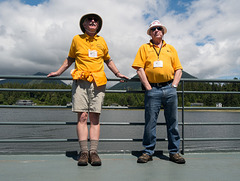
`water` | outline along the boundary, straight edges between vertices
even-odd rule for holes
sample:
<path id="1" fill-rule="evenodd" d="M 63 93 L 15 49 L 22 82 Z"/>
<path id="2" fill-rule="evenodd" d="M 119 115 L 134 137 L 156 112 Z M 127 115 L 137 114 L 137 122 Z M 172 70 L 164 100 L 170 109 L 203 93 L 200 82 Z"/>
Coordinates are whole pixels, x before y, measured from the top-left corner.
<path id="1" fill-rule="evenodd" d="M 20 125 L 14 126 L 2 125 L 0 128 L 0 139 L 76 139 L 76 125 L 71 125 Z M 77 114 L 73 113 L 70 109 L 22 109 L 0 109 L 0 122 L 47 122 L 76 122 Z M 0 143 L 0 152 L 21 152 L 27 150 L 33 152 L 43 151 L 50 152 L 75 151 L 79 150 L 79 146 L 77 142 L 60 142 L 56 143 Z M 185 138 L 235 138 L 240 137 L 240 125 L 229 125 L 211 126 L 201 125 L 199 126 L 185 126 Z M 228 112 L 206 111 L 185 111 L 185 122 L 240 122 L 240 112 Z M 143 134 L 143 126 L 101 126 L 101 139 L 105 139 L 109 138 L 114 139 L 141 139 Z M 144 122 L 144 110 L 103 110 L 101 117 L 101 122 Z M 202 141 L 198 142 L 194 141 L 187 141 L 185 144 L 185 151 L 205 150 L 240 150 L 240 141 Z M 134 151 L 143 149 L 141 142 L 100 142 L 99 146 L 99 150 L 104 151 L 113 151 L 126 150 Z M 165 126 L 157 126 L 157 138 L 166 138 L 166 130 Z M 167 142 L 157 142 L 156 150 L 167 150 Z M 163 112 L 161 111 L 158 122 L 164 122 Z M 179 113 L 179 123 L 182 120 L 181 111 Z M 180 125 L 179 126 L 180 134 L 182 130 Z"/>

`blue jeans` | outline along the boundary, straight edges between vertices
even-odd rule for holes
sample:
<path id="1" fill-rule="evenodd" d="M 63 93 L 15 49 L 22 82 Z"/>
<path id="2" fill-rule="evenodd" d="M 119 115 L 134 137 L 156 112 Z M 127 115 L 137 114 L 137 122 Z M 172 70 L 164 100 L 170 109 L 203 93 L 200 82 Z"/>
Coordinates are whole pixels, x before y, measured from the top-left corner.
<path id="1" fill-rule="evenodd" d="M 180 138 L 178 128 L 178 102 L 176 88 L 173 88 L 170 84 L 166 86 L 161 88 L 157 87 L 152 87 L 152 90 L 146 91 L 145 94 L 145 126 L 143 140 L 143 145 L 145 148 L 144 152 L 150 155 L 153 155 L 156 143 L 156 128 L 158 116 L 160 111 L 161 105 L 164 107 L 164 114 L 166 122 L 167 128 L 168 143 L 168 147 L 169 153 L 174 154 L 179 152 Z"/>

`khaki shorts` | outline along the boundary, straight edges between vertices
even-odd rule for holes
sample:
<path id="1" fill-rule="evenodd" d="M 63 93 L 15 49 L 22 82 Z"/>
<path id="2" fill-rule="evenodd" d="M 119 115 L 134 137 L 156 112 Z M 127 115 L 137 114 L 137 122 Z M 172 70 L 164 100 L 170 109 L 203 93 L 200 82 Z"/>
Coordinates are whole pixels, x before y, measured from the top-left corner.
<path id="1" fill-rule="evenodd" d="M 95 83 L 91 83 L 87 81 L 81 80 L 75 80 L 73 81 L 72 90 L 72 111 L 75 112 L 88 112 L 101 113 L 101 110 L 104 99 L 105 93 L 106 85 L 97 87 Z"/>

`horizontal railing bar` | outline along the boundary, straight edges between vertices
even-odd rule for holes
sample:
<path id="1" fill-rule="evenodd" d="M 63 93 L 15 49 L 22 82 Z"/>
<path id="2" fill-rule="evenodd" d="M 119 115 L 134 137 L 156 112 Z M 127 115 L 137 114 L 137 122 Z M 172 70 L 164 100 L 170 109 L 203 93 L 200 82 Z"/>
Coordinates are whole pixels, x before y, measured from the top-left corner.
<path id="1" fill-rule="evenodd" d="M 190 125 L 199 126 L 204 125 L 202 126 L 207 125 L 207 126 L 214 125 L 240 125 L 240 122 L 185 122 L 184 125 Z M 182 125 L 182 123 L 179 123 L 179 125 Z"/>
<path id="2" fill-rule="evenodd" d="M 17 105 L 0 105 L 0 108 L 34 108 L 32 109 L 39 108 L 44 108 L 42 109 L 51 108 L 55 108 L 59 109 L 64 108 L 71 108 L 71 106 L 40 106 L 31 106 L 23 105 L 25 106 Z M 184 107 L 185 110 L 240 110 L 240 107 Z M 102 106 L 103 109 L 132 109 L 132 110 L 136 109 L 136 110 L 140 109 L 144 109 L 144 107 L 135 107 L 119 106 Z M 178 107 L 178 109 L 182 109 L 182 107 Z"/>
<path id="3" fill-rule="evenodd" d="M 78 142 L 78 139 L 0 139 L 0 143 L 23 143 L 44 142 Z M 185 138 L 184 141 L 239 141 L 240 139 L 240 138 Z M 142 142 L 142 139 L 134 138 L 130 138 L 126 139 L 99 139 L 100 142 Z M 168 139 L 166 138 L 159 138 L 155 141 L 168 141 Z M 181 140 L 182 142 L 182 139 Z"/>
<path id="4" fill-rule="evenodd" d="M 51 108 L 58 108 L 56 109 L 60 108 L 58 109 L 65 108 L 71 108 L 71 106 L 66 106 L 68 105 L 64 106 L 34 106 L 22 105 L 24 106 L 20 105 L 0 105 L 0 108 L 34 108 L 32 109 L 39 108 L 44 108 L 42 109 Z M 119 106 L 102 106 L 103 109 L 144 109 L 144 107 L 135 107 Z"/>
<path id="5" fill-rule="evenodd" d="M 33 143 L 31 142 L 76 142 L 79 140 L 77 139 L 2 139 L 1 138 L 0 143 L 18 143 L 29 142 Z"/>
<path id="6" fill-rule="evenodd" d="M 56 80 L 72 80 L 72 77 L 70 76 L 61 76 L 55 77 L 39 76 L 31 76 L 27 75 L 23 76 L 17 75 L 0 75 L 0 79 L 33 79 L 38 80 L 36 79 L 40 80 L 38 79 L 43 80 L 51 80 L 49 79 Z"/>
<path id="7" fill-rule="evenodd" d="M 0 79 L 28 79 L 43 80 L 73 80 L 71 76 L 59 76 L 55 77 L 39 76 L 33 76 L 25 75 L 27 76 L 13 75 L 0 75 Z M 119 81 L 122 79 L 116 78 L 107 78 L 108 81 Z M 126 81 L 137 82 L 139 81 L 138 77 L 136 80 L 136 78 L 132 78 L 132 79 Z"/>
<path id="8" fill-rule="evenodd" d="M 238 79 L 199 79 L 185 78 L 181 78 L 181 80 L 179 81 L 184 82 L 182 81 L 187 82 L 214 82 L 225 83 L 223 82 L 232 83 L 240 83 L 240 80 Z"/>
<path id="9" fill-rule="evenodd" d="M 33 106 L 23 105 L 25 106 L 17 105 L 0 105 L 0 108 L 34 108 L 32 109 L 39 108 L 47 109 L 54 108 L 60 109 L 65 108 L 71 108 L 71 106 Z"/>
<path id="10" fill-rule="evenodd" d="M 184 107 L 185 110 L 240 110 L 240 107 Z M 178 107 L 178 109 L 182 109 L 182 107 Z"/>
<path id="11" fill-rule="evenodd" d="M 235 90 L 235 92 L 231 91 L 184 91 L 184 94 L 240 94 L 240 92 L 236 92 Z M 178 91 L 178 93 L 182 93 L 182 91 Z"/>
<path id="12" fill-rule="evenodd" d="M 78 123 L 74 122 L 0 122 L 0 125 L 75 125 Z"/>
<path id="13" fill-rule="evenodd" d="M 0 91 L 5 91 L 10 92 L 8 91 L 23 92 L 70 92 L 73 90 L 69 89 L 28 89 L 10 88 L 0 88 Z M 189 94 L 240 94 L 240 92 L 228 91 L 184 91 L 184 93 Z M 121 90 L 120 90 L 106 90 L 106 93 L 143 93 L 145 92 L 141 90 L 137 91 Z M 182 93 L 182 91 L 177 91 L 177 93 Z"/>
<path id="14" fill-rule="evenodd" d="M 78 123 L 76 122 L 32 122 L 28 121 L 30 122 L 0 122 L 0 125 L 75 125 Z M 184 125 L 192 125 L 197 126 L 208 125 L 240 125 L 240 122 L 188 122 L 186 123 L 185 121 Z M 126 126 L 145 125 L 145 123 L 143 122 L 100 122 L 100 125 L 111 126 Z M 166 125 L 166 123 L 162 122 L 160 122 L 156 124 L 159 125 Z M 179 123 L 179 125 L 182 125 L 184 123 Z M 89 121 L 88 124 L 90 124 Z"/>
<path id="15" fill-rule="evenodd" d="M 0 139 L 0 143 L 16 143 L 29 142 L 33 143 L 31 142 L 78 142 L 78 139 Z M 99 139 L 100 142 L 131 142 L 135 141 L 138 142 L 142 141 L 142 139 Z M 157 139 L 157 141 L 167 141 L 167 139 L 165 138 L 161 139 Z"/>
<path id="16" fill-rule="evenodd" d="M 144 109 L 144 107 L 134 107 L 120 106 L 102 106 L 103 109 L 137 109 L 135 110 L 140 109 Z"/>
<path id="17" fill-rule="evenodd" d="M 103 142 L 141 142 L 144 140 L 142 139 L 135 138 L 131 139 L 133 138 L 130 138 L 126 139 L 101 139 L 98 141 Z M 167 138 L 159 138 L 157 139 L 155 140 L 157 141 L 167 141 Z"/>
<path id="18" fill-rule="evenodd" d="M 75 125 L 78 123 L 76 122 L 0 122 L 0 125 Z M 127 125 L 127 126 L 131 125 L 129 126 L 136 125 L 145 125 L 145 123 L 143 122 L 100 122 L 100 125 L 113 126 L 122 126 Z M 157 125 L 166 125 L 166 123 L 157 123 Z M 90 124 L 89 122 L 88 124 Z"/>
<path id="19" fill-rule="evenodd" d="M 18 89 L 10 88 L 0 88 L 0 91 L 5 91 L 10 92 L 8 91 L 21 92 L 71 92 L 71 89 L 20 89 L 16 88 Z"/>
<path id="20" fill-rule="evenodd" d="M 72 77 L 70 76 L 59 76 L 55 77 L 39 76 L 31 76 L 27 75 L 23 76 L 17 75 L 0 75 L 0 79 L 33 79 L 50 80 L 72 80 Z M 185 78 L 181 78 L 181 83 L 182 81 L 187 82 L 227 82 L 236 83 L 240 83 L 240 80 L 238 79 L 199 79 Z M 139 82 L 139 78 L 132 78 L 127 81 L 134 82 Z M 109 81 L 118 81 L 122 79 L 111 78 L 106 79 Z"/>
<path id="21" fill-rule="evenodd" d="M 0 88 L 0 91 L 9 92 L 9 91 L 20 92 L 70 92 L 73 90 L 69 89 L 27 89 L 11 88 Z M 143 91 L 137 91 L 121 90 L 106 90 L 106 93 L 143 93 Z"/>
<path id="22" fill-rule="evenodd" d="M 236 141 L 240 140 L 240 138 L 185 138 L 184 141 Z"/>
<path id="23" fill-rule="evenodd" d="M 122 90 L 106 90 L 106 93 L 144 93 L 144 91 L 140 90 L 139 91 L 135 90 L 137 91 Z"/>
<path id="24" fill-rule="evenodd" d="M 17 89 L 13 88 L 0 88 L 0 91 L 4 91 L 9 92 L 9 91 L 20 92 L 70 92 L 73 90 L 69 89 L 23 89 L 15 88 Z M 143 93 L 143 91 L 136 91 L 120 90 L 106 90 L 106 93 Z"/>

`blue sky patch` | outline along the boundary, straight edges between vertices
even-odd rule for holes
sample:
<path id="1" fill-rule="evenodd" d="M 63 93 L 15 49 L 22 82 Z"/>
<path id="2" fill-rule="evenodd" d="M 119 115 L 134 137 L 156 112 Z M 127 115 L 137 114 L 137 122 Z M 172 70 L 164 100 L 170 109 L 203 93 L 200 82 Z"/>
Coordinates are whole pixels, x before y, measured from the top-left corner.
<path id="1" fill-rule="evenodd" d="M 176 15 L 177 14 L 182 14 L 186 12 L 187 10 L 187 9 L 193 0 L 170 0 L 169 5 L 170 6 L 166 9 L 169 11 L 174 11 Z"/>
<path id="2" fill-rule="evenodd" d="M 21 0 L 22 3 L 27 4 L 33 6 L 37 6 L 35 5 L 41 4 L 45 2 L 48 2 L 50 0 Z"/>
<path id="3" fill-rule="evenodd" d="M 216 40 L 211 36 L 210 35 L 206 36 L 203 40 L 197 42 L 196 45 L 199 46 L 203 46 L 208 43 L 213 42 Z"/>

